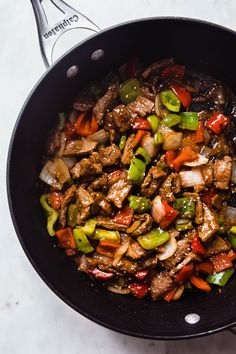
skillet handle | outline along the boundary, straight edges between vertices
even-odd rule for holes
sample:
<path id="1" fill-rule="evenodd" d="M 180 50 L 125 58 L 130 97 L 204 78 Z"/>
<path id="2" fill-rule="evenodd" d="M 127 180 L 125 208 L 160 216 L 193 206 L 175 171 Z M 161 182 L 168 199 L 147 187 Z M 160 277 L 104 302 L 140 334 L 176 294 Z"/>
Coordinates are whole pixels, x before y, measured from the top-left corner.
<path id="1" fill-rule="evenodd" d="M 234 335 L 236 335 L 236 328 L 232 328 L 227 331 Z"/>
<path id="2" fill-rule="evenodd" d="M 41 4 L 42 0 L 31 0 L 32 6 L 33 8 L 37 26 L 39 41 L 41 53 L 46 67 L 52 66 L 52 56 L 55 44 L 62 34 L 72 29 L 79 28 L 87 29 L 96 32 L 100 30 L 98 26 L 93 22 L 85 16 L 69 5 L 62 0 L 49 0 L 58 10 L 62 12 L 63 18 L 57 23 L 52 25 L 48 23 L 47 17 Z"/>

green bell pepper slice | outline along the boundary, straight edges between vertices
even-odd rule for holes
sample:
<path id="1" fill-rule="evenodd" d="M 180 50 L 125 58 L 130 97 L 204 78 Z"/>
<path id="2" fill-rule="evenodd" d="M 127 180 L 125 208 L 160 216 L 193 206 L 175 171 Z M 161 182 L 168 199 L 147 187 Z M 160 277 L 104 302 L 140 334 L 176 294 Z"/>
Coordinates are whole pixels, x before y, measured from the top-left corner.
<path id="1" fill-rule="evenodd" d="M 148 164 L 151 162 L 151 158 L 147 151 L 144 148 L 140 147 L 139 147 L 136 151 L 134 155 L 139 158 L 141 158 L 142 161 L 143 159 L 145 163 Z"/>
<path id="2" fill-rule="evenodd" d="M 170 239 L 170 235 L 169 232 L 165 231 L 160 228 L 159 228 L 151 231 L 146 234 L 142 235 L 137 238 L 137 240 L 142 247 L 146 250 L 151 250 L 165 243 Z"/>
<path id="3" fill-rule="evenodd" d="M 173 204 L 173 208 L 178 210 L 181 212 L 181 216 L 185 218 L 193 218 L 195 215 L 195 203 L 193 199 L 189 197 L 186 197 L 182 198 L 177 198 Z"/>
<path id="4" fill-rule="evenodd" d="M 151 116 L 147 117 L 147 119 L 151 127 L 153 133 L 155 133 L 157 130 L 159 126 L 160 121 L 160 117 L 159 119 L 156 115 L 149 115 Z"/>
<path id="5" fill-rule="evenodd" d="M 75 204 L 70 204 L 68 208 L 67 219 L 67 221 L 68 225 L 72 227 L 73 229 L 76 225 L 76 218 L 78 213 L 78 209 L 79 209 L 77 205 Z"/>
<path id="6" fill-rule="evenodd" d="M 118 231 L 114 231 L 102 229 L 96 229 L 94 233 L 92 238 L 96 240 L 107 239 L 109 239 L 119 241 L 120 239 L 120 235 Z"/>
<path id="7" fill-rule="evenodd" d="M 45 210 L 47 217 L 47 230 L 50 236 L 54 236 L 55 234 L 54 226 L 59 216 L 59 213 L 47 203 L 48 196 L 47 194 L 43 194 L 40 198 L 40 203 L 44 210 Z"/>
<path id="8" fill-rule="evenodd" d="M 180 120 L 180 115 L 174 114 L 168 114 L 162 119 L 160 124 L 163 125 L 168 126 L 166 127 L 171 127 L 176 125 L 180 123 L 181 119 Z"/>
<path id="9" fill-rule="evenodd" d="M 175 226 L 175 229 L 176 227 L 177 231 L 182 232 L 180 231 L 185 231 L 193 229 L 193 226 L 192 221 L 190 221 L 183 223 L 178 223 L 178 221 L 177 219 Z"/>
<path id="10" fill-rule="evenodd" d="M 154 141 L 156 145 L 162 144 L 164 142 L 164 138 L 162 134 L 158 131 L 157 131 L 154 136 Z"/>
<path id="11" fill-rule="evenodd" d="M 79 228 L 84 232 L 86 236 L 91 237 L 92 237 L 95 231 L 96 226 L 96 222 L 97 223 L 95 219 L 91 219 L 87 220 L 84 226 L 80 226 Z"/>
<path id="12" fill-rule="evenodd" d="M 130 79 L 126 81 L 120 86 L 119 93 L 119 95 L 122 102 L 122 103 L 127 104 L 133 102 L 140 94 L 141 96 L 142 90 L 140 84 L 140 82 L 136 79 Z"/>
<path id="13" fill-rule="evenodd" d="M 228 240 L 232 246 L 235 251 L 236 249 L 236 235 L 230 234 L 229 233 L 227 237 L 228 239 Z"/>
<path id="14" fill-rule="evenodd" d="M 236 226 L 232 226 L 229 231 L 231 233 L 235 234 L 236 236 Z"/>
<path id="15" fill-rule="evenodd" d="M 91 245 L 88 239 L 82 229 L 78 228 L 74 229 L 73 230 L 73 235 L 75 240 L 76 246 L 76 248 L 80 251 L 86 254 L 92 252 L 94 249 Z"/>
<path id="16" fill-rule="evenodd" d="M 128 179 L 134 184 L 138 186 L 141 185 L 145 176 L 146 167 L 146 163 L 135 157 L 136 158 L 132 158 L 130 166 L 128 172 Z"/>
<path id="17" fill-rule="evenodd" d="M 234 271 L 233 267 L 224 271 L 210 275 L 207 276 L 206 281 L 211 284 L 220 286 L 224 287 L 227 283 L 232 275 L 233 275 Z"/>
<path id="18" fill-rule="evenodd" d="M 124 150 L 127 139 L 127 136 L 126 135 L 122 135 L 120 139 L 119 146 L 119 148 L 122 152 Z"/>
<path id="19" fill-rule="evenodd" d="M 151 208 L 151 204 L 149 200 L 145 197 L 141 197 L 133 195 L 132 195 L 128 198 L 129 202 L 129 207 L 135 211 L 136 212 L 140 214 L 144 213 L 150 210 Z"/>
<path id="20" fill-rule="evenodd" d="M 162 104 L 169 110 L 173 112 L 178 112 L 180 111 L 181 103 L 177 96 L 175 94 L 172 90 L 165 90 L 160 93 L 160 96 Z"/>
<path id="21" fill-rule="evenodd" d="M 180 115 L 181 122 L 180 122 L 179 126 L 181 129 L 185 129 L 194 131 L 197 130 L 198 126 L 199 119 L 198 118 L 198 113 L 196 112 L 181 112 Z"/>

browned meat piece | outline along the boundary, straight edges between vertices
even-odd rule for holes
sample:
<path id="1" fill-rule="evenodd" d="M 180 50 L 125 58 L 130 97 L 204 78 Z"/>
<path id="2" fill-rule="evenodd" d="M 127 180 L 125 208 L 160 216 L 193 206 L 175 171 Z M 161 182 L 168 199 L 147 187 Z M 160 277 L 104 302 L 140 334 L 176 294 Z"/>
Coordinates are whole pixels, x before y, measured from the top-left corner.
<path id="1" fill-rule="evenodd" d="M 157 93 L 154 85 L 148 83 L 144 83 L 144 86 L 142 88 L 142 95 L 152 101 L 155 101 L 156 93 Z"/>
<path id="2" fill-rule="evenodd" d="M 136 116 L 132 117 L 129 110 L 129 105 L 127 106 L 123 105 L 119 105 L 113 109 L 113 116 L 114 122 L 116 126 L 117 130 L 123 133 L 131 128 L 132 123 L 133 123 Z"/>
<path id="3" fill-rule="evenodd" d="M 130 244 L 126 253 L 126 256 L 136 260 L 137 259 L 141 259 L 139 258 L 143 257 L 147 255 L 147 253 L 140 245 L 137 241 L 132 240 Z"/>
<path id="4" fill-rule="evenodd" d="M 193 240 L 193 236 L 194 237 L 192 232 L 188 232 L 188 234 L 184 237 L 181 239 L 177 241 L 177 249 L 175 253 L 169 258 L 162 262 L 162 263 L 164 266 L 166 268 L 171 270 L 175 268 L 175 266 L 179 263 L 186 257 L 190 254 L 191 250 L 191 244 Z"/>
<path id="5" fill-rule="evenodd" d="M 99 156 L 97 152 L 93 152 L 89 158 L 84 158 L 80 161 L 70 170 L 72 174 L 72 176 L 78 178 L 82 176 L 87 176 L 94 175 L 102 173 L 102 166 L 99 161 Z"/>
<path id="6" fill-rule="evenodd" d="M 77 194 L 77 198 L 79 202 L 82 207 L 83 208 L 84 208 L 88 207 L 94 203 L 94 200 L 92 196 L 85 188 L 81 187 L 79 187 L 76 193 Z"/>
<path id="7" fill-rule="evenodd" d="M 202 175 L 205 182 L 205 185 L 208 186 L 212 184 L 213 180 L 213 163 L 211 162 L 208 163 L 202 166 L 201 166 L 200 170 L 201 168 Z"/>
<path id="8" fill-rule="evenodd" d="M 132 188 L 132 184 L 127 180 L 127 176 L 126 173 L 122 173 L 121 177 L 120 177 L 119 181 L 110 186 L 107 196 L 107 200 L 111 202 L 118 208 L 122 208 L 123 203 L 129 194 Z"/>
<path id="9" fill-rule="evenodd" d="M 229 189 L 229 184 L 231 176 L 232 168 L 232 158 L 228 156 L 226 156 L 222 159 L 224 160 L 216 160 L 214 163 L 214 181 L 215 187 L 220 189 L 225 190 Z"/>
<path id="10" fill-rule="evenodd" d="M 159 190 L 159 192 L 160 196 L 168 202 L 174 202 L 175 200 L 176 199 L 174 194 L 176 194 L 180 192 L 181 188 L 181 186 L 179 174 L 175 173 L 171 173 L 165 180 Z"/>
<path id="11" fill-rule="evenodd" d="M 87 207 L 81 207 L 76 217 L 76 224 L 79 225 L 83 224 L 85 221 L 86 220 L 90 217 L 90 211 L 91 207 L 89 206 Z"/>
<path id="12" fill-rule="evenodd" d="M 157 252 L 155 255 L 146 259 L 141 263 L 141 267 L 144 268 L 156 268 L 156 267 L 159 262 L 159 258 Z"/>
<path id="13" fill-rule="evenodd" d="M 100 215 L 96 217 L 97 225 L 107 229 L 122 231 L 126 231 L 126 230 L 128 227 L 124 225 L 115 222 L 110 218 L 108 218 Z"/>
<path id="14" fill-rule="evenodd" d="M 222 135 L 218 136 L 214 135 L 213 139 L 211 140 L 212 152 L 212 156 L 215 156 L 219 154 L 222 155 L 222 154 L 225 155 L 229 153 L 230 151 L 230 149 L 225 140 L 224 136 Z"/>
<path id="15" fill-rule="evenodd" d="M 95 113 L 98 123 L 101 123 L 109 108 L 110 108 L 114 101 L 118 96 L 118 91 L 119 87 L 117 82 L 115 82 L 110 85 L 107 91 L 104 96 L 101 97 L 96 104 L 93 110 L 94 114 Z"/>
<path id="16" fill-rule="evenodd" d="M 107 166 L 116 165 L 119 163 L 121 155 L 120 149 L 114 144 L 110 145 L 112 146 L 105 147 L 101 147 L 98 152 L 99 152 L 100 161 L 102 165 L 103 166 Z"/>
<path id="17" fill-rule="evenodd" d="M 150 75 L 154 73 L 159 72 L 159 70 L 166 66 L 169 66 L 174 64 L 174 60 L 171 58 L 167 58 L 169 59 L 164 59 L 160 61 L 152 63 L 148 68 L 146 68 L 142 75 L 144 79 L 147 79 Z"/>
<path id="18" fill-rule="evenodd" d="M 154 301 L 162 297 L 169 291 L 174 287 L 174 282 L 172 278 L 168 272 L 166 271 L 162 271 L 153 276 L 152 280 L 151 278 L 150 287 L 150 291 L 152 298 Z"/>
<path id="19" fill-rule="evenodd" d="M 98 143 L 94 141 L 87 139 L 82 138 L 82 140 L 70 140 L 66 142 L 65 149 L 63 154 L 64 156 L 71 155 L 80 155 L 89 153 L 93 151 L 96 147 Z"/>
<path id="20" fill-rule="evenodd" d="M 228 251 L 231 247 L 230 243 L 226 240 L 219 236 L 215 236 L 209 243 L 206 248 L 207 256 L 211 256 L 219 253 Z"/>
<path id="21" fill-rule="evenodd" d="M 116 133 L 117 127 L 114 120 L 113 113 L 114 112 L 109 112 L 105 117 L 103 126 L 104 130 L 108 132 L 109 134 L 110 141 L 112 142 L 114 141 L 116 137 Z"/>
<path id="22" fill-rule="evenodd" d="M 108 177 L 107 173 L 103 173 L 100 177 L 97 178 L 89 185 L 88 190 L 90 191 L 105 190 L 103 191 L 107 190 L 108 178 Z"/>
<path id="23" fill-rule="evenodd" d="M 141 117 L 145 117 L 147 113 L 151 113 L 154 107 L 154 102 L 153 102 L 145 97 L 141 96 L 138 96 L 135 101 L 128 104 L 127 107 L 129 111 L 132 118 L 136 118 L 137 116 Z"/>
<path id="24" fill-rule="evenodd" d="M 103 194 L 99 192 L 92 192 L 91 194 L 94 200 L 94 203 L 91 209 L 91 212 L 94 214 L 110 215 L 113 213 L 113 209 L 110 203 L 108 202 Z"/>
<path id="25" fill-rule="evenodd" d="M 135 216 L 136 220 L 142 223 L 131 233 L 131 236 L 138 236 L 146 233 L 151 230 L 152 224 L 153 224 L 153 220 L 149 213 L 144 213 L 144 214 L 137 216 Z"/>
<path id="26" fill-rule="evenodd" d="M 194 201 L 196 204 L 196 209 L 195 220 L 194 220 L 196 224 L 201 224 L 203 221 L 203 207 L 199 194 L 197 193 L 185 192 L 187 193 L 183 193 L 183 196 L 186 197 L 191 197 Z"/>
<path id="27" fill-rule="evenodd" d="M 131 274 L 137 273 L 135 272 L 140 268 L 138 264 L 138 263 L 135 262 L 127 259 L 128 258 L 122 257 L 120 261 L 118 263 L 115 268 L 123 272 Z"/>
<path id="28" fill-rule="evenodd" d="M 73 103 L 73 109 L 78 111 L 83 112 L 89 111 L 95 106 L 96 102 L 91 97 L 87 96 L 78 96 Z"/>
<path id="29" fill-rule="evenodd" d="M 51 156 L 55 155 L 57 153 L 61 146 L 61 133 L 57 130 L 56 129 L 51 131 L 48 137 L 46 145 L 46 155 Z"/>
<path id="30" fill-rule="evenodd" d="M 214 211 L 209 208 L 205 203 L 201 203 L 203 204 L 204 215 L 203 216 L 203 224 L 199 226 L 198 227 L 198 234 L 201 240 L 204 242 L 211 238 L 219 229 L 218 217 L 217 216 Z"/>
<path id="31" fill-rule="evenodd" d="M 64 194 L 62 199 L 61 202 L 61 207 L 59 213 L 59 221 L 60 225 L 64 227 L 66 224 L 66 218 L 67 206 L 71 201 L 74 197 L 76 193 L 76 185 L 72 185 L 72 186 L 68 188 Z"/>
<path id="32" fill-rule="evenodd" d="M 130 164 L 131 160 L 133 156 L 134 143 L 135 135 L 136 134 L 131 134 L 128 138 L 126 142 L 124 150 L 122 156 L 121 160 L 122 164 Z"/>
<path id="33" fill-rule="evenodd" d="M 153 196 L 159 187 L 163 179 L 163 177 L 167 174 L 161 168 L 157 166 L 154 166 L 149 169 L 149 170 L 141 186 L 141 193 L 147 197 L 149 197 L 149 198 Z"/>

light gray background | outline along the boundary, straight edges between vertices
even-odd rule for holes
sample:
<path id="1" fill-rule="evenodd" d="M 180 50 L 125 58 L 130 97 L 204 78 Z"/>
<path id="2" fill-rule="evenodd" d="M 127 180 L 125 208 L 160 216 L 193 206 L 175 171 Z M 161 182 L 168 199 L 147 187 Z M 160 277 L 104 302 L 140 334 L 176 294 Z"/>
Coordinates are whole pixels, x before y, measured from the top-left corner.
<path id="1" fill-rule="evenodd" d="M 30 0 L 0 0 L 0 33 L 1 37 L 0 56 L 0 159 L 0 221 L 1 239 L 0 254 L 0 353 L 8 354 L 69 353 L 94 353 L 123 354 L 130 353 L 141 354 L 166 353 L 170 354 L 189 353 L 213 354 L 224 353 L 235 353 L 236 347 L 236 338 L 227 332 L 209 337 L 181 342 L 171 342 L 143 340 L 115 333 L 91 322 L 76 313 L 55 296 L 39 277 L 30 264 L 22 250 L 13 228 L 8 209 L 5 184 L 5 170 L 8 146 L 11 133 L 19 111 L 31 89 L 45 70 L 44 65 L 40 56 L 35 23 Z M 102 29 L 127 20 L 145 17 L 169 15 L 190 17 L 208 20 L 236 30 L 236 2 L 232 0 L 140 0 L 72 0 L 68 2 L 96 22 Z M 58 45 L 57 52 L 63 50 L 80 36 L 76 35 L 65 36 Z M 158 35 L 153 45 L 158 45 Z"/>

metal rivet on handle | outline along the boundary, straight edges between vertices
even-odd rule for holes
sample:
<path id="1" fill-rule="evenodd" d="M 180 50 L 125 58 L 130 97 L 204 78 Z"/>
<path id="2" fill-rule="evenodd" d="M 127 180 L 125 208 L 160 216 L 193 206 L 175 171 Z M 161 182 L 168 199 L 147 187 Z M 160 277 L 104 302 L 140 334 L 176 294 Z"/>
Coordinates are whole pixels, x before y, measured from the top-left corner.
<path id="1" fill-rule="evenodd" d="M 187 314 L 184 318 L 186 323 L 187 322 L 189 324 L 195 324 L 199 322 L 200 320 L 200 316 L 198 314 L 194 313 L 189 313 L 191 314 Z"/>
<path id="2" fill-rule="evenodd" d="M 93 61 L 97 61 L 101 59 L 104 55 L 104 50 L 102 49 L 97 49 L 99 50 L 94 51 L 91 56 L 91 58 Z"/>
<path id="3" fill-rule="evenodd" d="M 67 78 L 71 79 L 72 78 L 73 78 L 77 76 L 79 71 L 78 66 L 74 65 L 75 66 L 71 66 L 67 71 Z"/>

